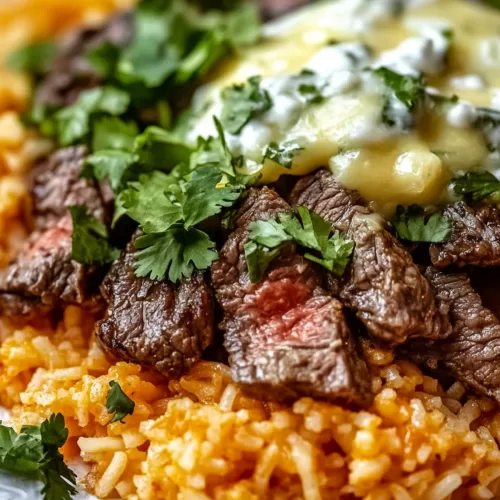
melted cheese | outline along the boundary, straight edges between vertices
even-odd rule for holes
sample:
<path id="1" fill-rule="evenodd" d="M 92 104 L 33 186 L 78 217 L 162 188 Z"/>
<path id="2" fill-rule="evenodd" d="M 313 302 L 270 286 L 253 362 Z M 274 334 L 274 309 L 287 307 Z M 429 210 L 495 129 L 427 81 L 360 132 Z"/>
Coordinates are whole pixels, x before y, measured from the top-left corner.
<path id="1" fill-rule="evenodd" d="M 234 153 L 243 154 L 251 161 L 250 171 L 260 171 L 264 183 L 276 181 L 283 174 L 303 175 L 321 166 L 329 166 L 346 186 L 359 190 L 364 197 L 382 206 L 390 207 L 399 204 L 436 204 L 447 200 L 449 181 L 458 173 L 490 164 L 491 155 L 482 132 L 474 128 L 475 106 L 500 107 L 500 56 L 499 13 L 461 0 L 406 0 L 403 14 L 396 10 L 401 3 L 395 0 L 340 0 L 326 2 L 301 11 L 265 27 L 265 37 L 261 44 L 223 66 L 198 93 L 195 100 L 203 112 L 187 138 L 194 143 L 197 137 L 215 135 L 212 115 L 220 116 L 222 105 L 220 97 L 221 89 L 255 75 L 263 76 L 262 85 L 274 100 L 271 110 L 249 122 L 238 135 L 227 134 L 228 144 Z M 427 110 L 425 116 L 416 121 L 400 101 L 394 109 L 396 126 L 389 126 L 381 120 L 384 103 L 384 89 L 380 79 L 362 69 L 368 66 L 374 68 L 384 66 L 402 74 L 425 75 L 431 93 L 459 96 L 460 101 L 441 110 Z M 326 99 L 320 104 L 307 104 L 297 92 L 293 77 L 304 68 L 312 69 L 325 87 Z M 303 147 L 289 170 L 262 157 L 270 142 L 280 143 L 291 140 Z M 453 32 L 451 43 L 446 34 Z M 340 43 L 327 45 L 333 39 Z"/>

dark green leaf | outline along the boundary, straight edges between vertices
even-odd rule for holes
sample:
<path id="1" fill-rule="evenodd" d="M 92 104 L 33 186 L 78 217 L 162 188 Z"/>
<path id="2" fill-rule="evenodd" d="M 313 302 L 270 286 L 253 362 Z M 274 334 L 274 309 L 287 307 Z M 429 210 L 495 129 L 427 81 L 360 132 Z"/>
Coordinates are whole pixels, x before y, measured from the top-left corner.
<path id="1" fill-rule="evenodd" d="M 263 161 L 266 157 L 267 158 L 286 168 L 291 168 L 292 166 L 294 157 L 301 151 L 304 149 L 296 143 L 292 142 L 285 142 L 280 145 L 273 141 L 268 147 L 264 155 Z"/>
<path id="2" fill-rule="evenodd" d="M 119 249 L 113 247 L 109 242 L 106 226 L 89 213 L 86 205 L 75 205 L 68 208 L 71 214 L 73 226 L 72 241 L 72 258 L 79 263 L 90 265 L 103 265 L 112 262 L 118 258 L 120 254 Z"/>
<path id="3" fill-rule="evenodd" d="M 422 99 L 425 94 L 425 86 L 423 81 L 421 78 L 417 78 L 407 75 L 403 75 L 395 72 L 388 68 L 382 67 L 372 71 L 383 80 L 385 84 L 406 107 L 409 111 L 413 111 L 417 105 L 420 99 Z"/>
<path id="4" fill-rule="evenodd" d="M 109 382 L 110 390 L 109 390 L 106 402 L 106 408 L 109 414 L 115 413 L 114 414 L 110 422 L 111 423 L 119 421 L 123 423 L 125 416 L 133 414 L 135 407 L 135 402 L 128 397 L 123 391 L 119 383 L 113 380 Z"/>
<path id="5" fill-rule="evenodd" d="M 222 91 L 223 107 L 221 117 L 221 122 L 224 128 L 231 133 L 236 134 L 240 133 L 243 127 L 252 119 L 260 115 L 271 108 L 272 102 L 268 92 L 260 87 L 260 77 L 257 76 L 249 78 L 247 84 L 237 85 L 227 88 Z"/>
<path id="6" fill-rule="evenodd" d="M 498 197 L 500 194 L 500 182 L 492 173 L 485 171 L 479 171 L 475 172 L 469 172 L 458 178 L 454 179 L 454 193 L 462 197 L 471 202 L 477 202 L 490 197 L 494 198 L 493 202 L 497 202 Z"/>
<path id="7" fill-rule="evenodd" d="M 205 233 L 194 228 L 187 230 L 180 227 L 174 227 L 163 233 L 140 236 L 135 242 L 135 246 L 139 250 L 135 255 L 134 267 L 138 277 L 149 277 L 153 279 L 161 280 L 167 277 L 172 282 L 176 282 L 184 277 L 190 277 L 195 269 L 206 270 L 218 256 L 214 244 Z"/>
<path id="8" fill-rule="evenodd" d="M 86 52 L 86 56 L 92 66 L 99 75 L 105 78 L 112 78 L 115 74 L 121 49 L 107 40 L 100 45 L 93 47 Z"/>
<path id="9" fill-rule="evenodd" d="M 248 269 L 249 276 L 252 283 L 257 283 L 263 280 L 266 271 L 273 260 L 280 255 L 282 248 L 281 246 L 276 247 L 271 249 L 259 244 L 251 240 L 246 242 L 244 246 L 245 257 Z"/>
<path id="10" fill-rule="evenodd" d="M 92 147 L 93 151 L 106 150 L 104 149 L 116 150 L 133 151 L 134 141 L 138 133 L 138 126 L 133 122 L 126 122 L 114 116 L 105 116 L 96 120 L 93 125 L 93 138 Z"/>
<path id="11" fill-rule="evenodd" d="M 6 63 L 9 68 L 30 73 L 36 75 L 42 75 L 46 73 L 50 64 L 56 55 L 58 50 L 57 46 L 54 42 L 46 41 L 42 41 L 26 46 L 9 54 Z"/>
<path id="12" fill-rule="evenodd" d="M 293 239 L 284 229 L 282 225 L 273 219 L 265 221 L 256 221 L 249 224 L 249 238 L 256 243 L 270 249 L 278 247 L 285 242 Z"/>
<path id="13" fill-rule="evenodd" d="M 138 157 L 131 153 L 119 150 L 102 150 L 88 156 L 85 160 L 83 169 L 82 176 L 88 178 L 94 178 L 98 180 L 108 179 L 113 190 L 117 191 L 122 184 L 122 179 L 125 171 L 137 162 Z"/>
<path id="14" fill-rule="evenodd" d="M 426 215 L 424 208 L 418 205 L 413 205 L 407 208 L 399 206 L 397 212 L 396 218 L 392 221 L 398 237 L 403 240 L 413 242 L 440 243 L 448 241 L 452 232 L 452 221 L 447 217 L 438 212 L 433 213 L 429 216 Z"/>

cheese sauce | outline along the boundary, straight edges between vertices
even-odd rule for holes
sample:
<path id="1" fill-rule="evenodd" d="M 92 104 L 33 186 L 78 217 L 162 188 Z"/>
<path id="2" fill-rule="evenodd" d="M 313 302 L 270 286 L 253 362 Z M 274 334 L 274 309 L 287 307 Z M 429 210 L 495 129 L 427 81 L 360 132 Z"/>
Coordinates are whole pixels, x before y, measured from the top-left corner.
<path id="1" fill-rule="evenodd" d="M 494 144 L 500 131 L 491 126 L 487 133 L 477 127 L 478 107 L 500 108 L 500 14 L 487 8 L 457 0 L 338 0 L 315 5 L 264 27 L 264 39 L 259 45 L 226 64 L 195 96 L 194 109 L 197 119 L 188 136 L 189 141 L 216 134 L 213 116 L 220 117 L 222 109 L 221 90 L 256 75 L 262 76 L 261 87 L 267 90 L 273 102 L 271 109 L 247 123 L 239 134 L 225 134 L 231 152 L 247 156 L 249 171 L 261 173 L 264 184 L 275 181 L 283 174 L 303 175 L 321 166 L 329 166 L 345 186 L 359 190 L 364 197 L 389 212 L 398 204 L 440 204 L 450 199 L 448 186 L 455 175 L 480 167 L 488 168 L 495 173 L 498 168 Z M 399 99 L 387 99 L 387 86 L 373 71 L 383 66 L 401 75 L 425 78 L 427 96 L 459 96 L 459 102 L 444 101 L 427 106 L 415 117 Z M 294 157 L 290 169 L 262 157 L 270 142 L 295 144 L 303 148 Z M 298 91 L 298 83 L 308 78 L 323 92 L 324 101 L 310 104 Z M 391 122 L 383 118 L 388 101 L 391 108 Z M 309 76 L 299 76 L 304 68 L 310 70 Z"/>

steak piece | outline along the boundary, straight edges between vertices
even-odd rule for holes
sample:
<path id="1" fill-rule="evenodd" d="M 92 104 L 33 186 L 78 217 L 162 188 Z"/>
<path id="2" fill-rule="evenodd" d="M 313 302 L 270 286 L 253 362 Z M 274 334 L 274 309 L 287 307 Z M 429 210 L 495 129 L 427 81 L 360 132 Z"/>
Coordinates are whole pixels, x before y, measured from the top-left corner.
<path id="1" fill-rule="evenodd" d="M 133 32 L 131 13 L 122 13 L 112 17 L 99 27 L 87 27 L 71 33 L 67 40 L 63 42 L 58 56 L 52 63 L 47 75 L 38 86 L 35 98 L 37 102 L 53 107 L 63 107 L 74 103 L 82 91 L 91 89 L 101 84 L 102 80 L 91 66 L 86 57 L 86 51 L 105 42 L 109 42 L 115 45 L 124 46 L 130 42 Z"/>
<path id="2" fill-rule="evenodd" d="M 456 265 L 460 267 L 467 265 L 480 266 L 500 266 L 500 210 L 491 205 L 483 205 L 471 207 L 462 201 L 446 206 L 443 213 L 453 221 L 453 230 L 450 240 L 445 243 L 432 245 L 430 251 L 431 259 L 434 266 L 442 268 L 452 265 Z"/>
<path id="3" fill-rule="evenodd" d="M 130 242 L 124 255 L 113 264 L 101 286 L 101 292 L 108 305 L 105 319 L 96 324 L 96 334 L 105 350 L 119 358 L 151 367 L 169 377 L 179 377 L 201 358 L 202 353 L 213 341 L 214 311 L 212 293 L 202 273 L 197 273 L 188 279 L 184 279 L 178 284 L 136 277 L 132 266 L 135 247 Z"/>
<path id="4" fill-rule="evenodd" d="M 81 169 L 86 150 L 82 147 L 71 147 L 55 153 L 36 169 L 32 180 L 33 188 L 33 206 L 35 231 L 31 234 L 26 248 L 6 269 L 0 270 L 0 314 L 12 316 L 21 316 L 28 319 L 40 313 L 47 313 L 69 304 L 92 304 L 94 300 L 93 296 L 101 276 L 97 268 L 80 264 L 72 260 L 72 222 L 66 207 L 73 204 L 85 204 L 96 218 L 102 222 L 106 222 L 107 214 L 100 193 L 99 187 L 94 182 L 80 178 Z"/>
<path id="5" fill-rule="evenodd" d="M 500 322 L 494 314 L 484 306 L 479 295 L 474 290 L 467 275 L 460 273 L 446 274 L 430 267 L 426 270 L 426 275 L 435 290 L 437 300 L 445 307 L 449 308 L 449 315 L 453 330 L 452 335 L 443 341 L 434 343 L 422 341 L 418 341 L 405 346 L 403 352 L 415 362 L 426 365 L 433 369 L 444 368 L 456 378 L 478 393 L 493 398 L 500 404 Z"/>
<path id="6" fill-rule="evenodd" d="M 223 320 L 220 326 L 225 332 L 225 346 L 229 354 L 232 376 L 248 394 L 264 399 L 291 401 L 302 396 L 309 396 L 338 402 L 366 406 L 371 400 L 370 378 L 365 364 L 359 354 L 343 313 L 342 305 L 321 287 L 321 273 L 313 263 L 298 255 L 294 245 L 290 244 L 272 263 L 262 282 L 254 284 L 250 281 L 244 253 L 244 245 L 248 240 L 248 225 L 253 221 L 275 218 L 279 212 L 291 210 L 286 202 L 273 191 L 265 187 L 260 190 L 250 190 L 235 219 L 236 229 L 229 237 L 220 254 L 220 259 L 212 265 L 212 281 L 218 301 L 223 311 Z"/>
<path id="7" fill-rule="evenodd" d="M 299 181 L 291 194 L 292 206 L 304 206 L 315 212 L 331 223 L 334 230 L 344 231 L 355 244 L 352 259 L 340 283 L 340 299 L 353 310 L 372 336 L 393 345 L 400 344 L 413 337 L 419 337 L 436 339 L 445 337 L 452 331 L 445 314 L 441 313 L 436 306 L 433 294 L 428 282 L 422 275 L 407 251 L 384 227 L 383 220 L 367 208 L 366 203 L 357 192 L 343 188 L 329 171 L 321 170 Z"/>

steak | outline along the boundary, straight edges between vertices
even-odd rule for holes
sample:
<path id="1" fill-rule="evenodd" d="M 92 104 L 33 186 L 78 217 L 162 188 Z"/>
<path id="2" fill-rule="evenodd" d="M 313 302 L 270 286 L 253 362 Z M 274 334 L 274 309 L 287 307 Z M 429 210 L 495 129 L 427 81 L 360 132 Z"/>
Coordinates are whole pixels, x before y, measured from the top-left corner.
<path id="1" fill-rule="evenodd" d="M 72 222 L 66 207 L 73 204 L 86 204 L 93 215 L 102 222 L 106 222 L 107 214 L 97 185 L 91 181 L 79 178 L 86 149 L 82 147 L 71 147 L 55 153 L 36 169 L 32 179 L 33 193 L 34 232 L 30 236 L 26 248 L 7 268 L 0 271 L 0 314 L 12 316 L 21 316 L 28 319 L 40 313 L 47 313 L 69 304 L 93 304 L 99 280 L 101 276 L 98 269 L 80 264 L 72 260 Z"/>
<path id="2" fill-rule="evenodd" d="M 116 357 L 151 367 L 169 377 L 179 377 L 201 358 L 202 353 L 213 341 L 214 311 L 212 293 L 201 273 L 194 274 L 191 278 L 182 279 L 178 284 L 136 277 L 132 266 L 135 247 L 130 242 L 124 255 L 113 264 L 101 286 L 101 292 L 108 305 L 105 319 L 96 324 L 96 334 L 105 350 Z"/>
<path id="3" fill-rule="evenodd" d="M 492 205 L 482 205 L 471 207 L 462 201 L 446 206 L 443 213 L 453 221 L 453 230 L 450 240 L 445 243 L 432 245 L 430 251 L 431 259 L 434 266 L 442 268 L 452 265 L 461 267 L 466 265 L 481 266 L 500 266 L 500 210 Z"/>
<path id="4" fill-rule="evenodd" d="M 404 353 L 414 361 L 434 369 L 442 368 L 479 394 L 490 397 L 500 403 L 500 322 L 494 314 L 483 305 L 480 297 L 473 288 L 467 275 L 460 273 L 446 274 L 433 268 L 428 268 L 426 274 L 436 293 L 437 300 L 445 307 L 449 308 L 449 315 L 453 330 L 452 335 L 443 341 L 434 343 L 422 341 L 411 343 L 404 348 Z"/>
<path id="5" fill-rule="evenodd" d="M 359 353 L 343 313 L 343 306 L 321 287 L 321 273 L 313 263 L 298 255 L 294 245 L 288 245 L 272 263 L 263 280 L 259 284 L 250 281 L 243 248 L 248 239 L 248 225 L 254 221 L 274 218 L 281 212 L 290 210 L 288 204 L 273 191 L 265 187 L 250 190 L 235 218 L 236 229 L 230 236 L 220 252 L 220 258 L 212 266 L 212 281 L 217 299 L 223 311 L 223 319 L 220 326 L 225 332 L 225 346 L 228 353 L 233 378 L 249 394 L 259 398 L 281 401 L 292 401 L 302 396 L 309 396 L 344 403 L 365 406 L 371 401 L 370 378 L 365 364 Z"/>
<path id="6" fill-rule="evenodd" d="M 63 42 L 58 56 L 52 63 L 47 75 L 40 83 L 37 89 L 35 100 L 50 107 L 63 107 L 74 103 L 78 98 L 80 93 L 100 85 L 102 81 L 98 74 L 92 68 L 86 57 L 86 51 L 108 41 L 115 45 L 124 46 L 131 40 L 133 30 L 131 13 L 122 13 L 112 17 L 101 26 L 97 27 L 87 27 L 71 33 L 67 40 Z"/>
<path id="7" fill-rule="evenodd" d="M 331 223 L 333 229 L 344 232 L 355 244 L 352 259 L 340 283 L 340 297 L 346 306 L 353 310 L 373 337 L 393 345 L 400 344 L 413 337 L 419 337 L 435 339 L 447 336 L 452 331 L 446 316 L 436 306 L 432 290 L 427 280 L 423 277 L 408 251 L 385 229 L 383 220 L 368 209 L 366 203 L 357 192 L 343 188 L 329 171 L 320 170 L 315 173 L 298 181 L 291 195 L 292 206 L 304 206 L 315 212 Z"/>

